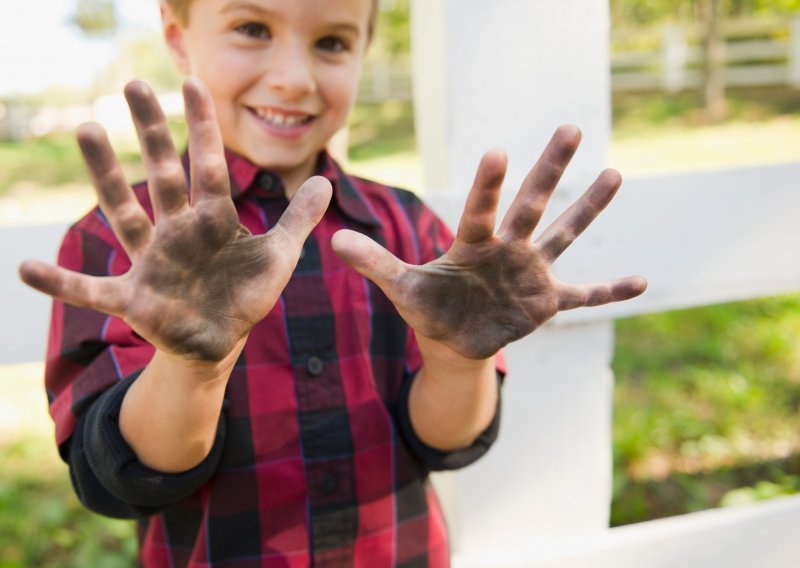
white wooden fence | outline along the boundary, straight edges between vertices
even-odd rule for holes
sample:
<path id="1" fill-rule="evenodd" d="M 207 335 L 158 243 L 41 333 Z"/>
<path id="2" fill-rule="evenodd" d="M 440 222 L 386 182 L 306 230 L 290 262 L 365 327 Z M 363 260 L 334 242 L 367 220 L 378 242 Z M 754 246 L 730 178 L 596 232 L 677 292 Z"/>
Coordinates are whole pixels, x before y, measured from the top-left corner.
<path id="1" fill-rule="evenodd" d="M 700 87 L 703 79 L 702 60 L 702 46 L 703 28 L 699 25 L 670 24 L 659 28 L 616 29 L 611 38 L 612 88 L 616 91 L 634 91 L 661 90 L 671 92 Z M 730 87 L 789 86 L 795 88 L 800 87 L 800 15 L 792 18 L 728 20 L 721 24 L 721 37 L 723 41 L 724 81 Z"/>
<path id="2" fill-rule="evenodd" d="M 703 26 L 676 23 L 656 27 L 614 29 L 611 34 L 611 55 L 612 91 L 617 92 L 654 91 L 674 92 L 699 88 L 703 81 L 702 58 Z M 800 16 L 791 17 L 729 20 L 722 23 L 721 32 L 724 43 L 724 80 L 728 87 L 783 87 L 800 88 Z M 383 60 L 367 65 L 363 72 L 359 92 L 360 102 L 374 102 L 388 99 L 410 100 L 412 93 L 412 72 L 410 62 L 401 58 L 386 64 Z"/>
<path id="3" fill-rule="evenodd" d="M 800 225 L 795 221 L 800 208 L 800 163 L 780 166 L 683 174 L 627 181 L 613 204 L 557 263 L 557 275 L 567 281 L 591 281 L 637 273 L 647 276 L 651 285 L 645 296 L 625 304 L 568 313 L 508 349 L 510 373 L 504 391 L 504 410 L 500 440 L 485 459 L 462 472 L 438 478 L 453 536 L 456 566 L 615 567 L 797 566 L 800 547 L 794 528 L 800 526 L 800 498 L 739 509 L 717 511 L 611 530 L 607 527 L 611 496 L 611 430 L 613 318 L 630 315 L 800 290 Z M 504 208 L 556 126 L 567 121 L 582 126 L 585 140 L 554 197 L 550 219 L 581 194 L 606 164 L 610 129 L 610 30 L 608 0 L 413 0 L 412 5 L 415 106 L 419 147 L 425 159 L 428 199 L 454 225 L 481 154 L 490 147 L 502 147 L 510 154 Z"/>
<path id="4" fill-rule="evenodd" d="M 611 488 L 611 427 L 613 319 L 622 316 L 800 290 L 800 225 L 795 221 L 800 208 L 800 163 L 777 166 L 686 174 L 627 181 L 615 202 L 558 262 L 557 275 L 567 281 L 589 281 L 636 273 L 649 277 L 650 289 L 642 298 L 620 305 L 568 313 L 507 350 L 510 374 L 504 392 L 504 412 L 500 440 L 485 459 L 464 471 L 436 477 L 452 534 L 455 567 L 674 567 L 795 567 L 800 556 L 800 498 L 697 514 L 617 529 L 608 529 Z M 551 218 L 579 195 L 605 165 L 610 128 L 609 24 L 607 0 L 413 0 L 414 81 L 419 144 L 426 162 L 428 200 L 454 225 L 481 154 L 490 147 L 505 147 L 510 159 L 503 209 L 557 124 L 569 122 L 582 126 L 585 141 L 552 201 Z M 13 271 L 22 257 L 52 259 L 63 227 L 0 229 L 0 338 L 0 363 L 40 359 L 49 303 L 17 282 Z"/>

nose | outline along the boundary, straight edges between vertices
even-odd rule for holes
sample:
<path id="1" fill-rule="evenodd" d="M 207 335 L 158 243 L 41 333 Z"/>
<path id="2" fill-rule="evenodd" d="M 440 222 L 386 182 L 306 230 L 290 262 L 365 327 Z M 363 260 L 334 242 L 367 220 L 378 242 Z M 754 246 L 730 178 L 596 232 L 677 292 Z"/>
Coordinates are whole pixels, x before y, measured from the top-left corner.
<path id="1" fill-rule="evenodd" d="M 267 79 L 270 88 L 281 93 L 288 98 L 297 98 L 314 92 L 316 87 L 310 54 L 298 43 L 286 44 L 273 52 Z"/>

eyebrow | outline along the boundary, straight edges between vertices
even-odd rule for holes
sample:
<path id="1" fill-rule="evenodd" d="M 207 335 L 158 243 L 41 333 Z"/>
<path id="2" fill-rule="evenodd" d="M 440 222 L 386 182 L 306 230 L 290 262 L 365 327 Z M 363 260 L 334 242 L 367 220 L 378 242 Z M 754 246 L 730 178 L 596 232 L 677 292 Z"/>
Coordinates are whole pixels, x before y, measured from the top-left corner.
<path id="1" fill-rule="evenodd" d="M 258 4 L 247 0 L 233 0 L 226 4 L 220 9 L 220 13 L 223 14 L 239 10 L 252 12 L 264 15 L 270 15 L 274 13 L 270 10 L 266 9 Z M 360 36 L 361 31 L 359 26 L 350 22 L 338 22 L 329 26 L 330 28 L 340 32 L 346 32 L 356 36 Z"/>
<path id="2" fill-rule="evenodd" d="M 220 10 L 220 13 L 232 12 L 238 10 L 243 10 L 262 13 L 271 13 L 256 3 L 250 2 L 246 0 L 234 0 L 224 5 Z"/>

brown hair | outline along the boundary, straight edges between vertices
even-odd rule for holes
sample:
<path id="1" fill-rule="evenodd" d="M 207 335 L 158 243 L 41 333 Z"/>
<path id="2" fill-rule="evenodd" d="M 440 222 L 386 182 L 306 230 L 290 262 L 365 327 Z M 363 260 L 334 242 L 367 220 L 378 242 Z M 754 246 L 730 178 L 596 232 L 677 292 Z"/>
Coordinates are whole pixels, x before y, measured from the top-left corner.
<path id="1" fill-rule="evenodd" d="M 184 25 L 188 24 L 189 14 L 189 8 L 192 0 L 161 0 L 170 6 L 181 23 Z M 372 6 L 368 23 L 368 42 L 372 39 L 374 31 L 376 26 L 379 0 L 372 0 Z"/>

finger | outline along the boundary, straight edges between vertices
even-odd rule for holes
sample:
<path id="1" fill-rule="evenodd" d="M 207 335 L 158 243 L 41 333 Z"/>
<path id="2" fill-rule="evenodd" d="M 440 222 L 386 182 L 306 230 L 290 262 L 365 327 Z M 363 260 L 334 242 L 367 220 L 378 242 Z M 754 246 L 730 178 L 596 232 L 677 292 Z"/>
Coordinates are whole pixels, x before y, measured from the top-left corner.
<path id="1" fill-rule="evenodd" d="M 332 247 L 335 253 L 358 272 L 375 283 L 391 298 L 391 289 L 405 269 L 405 264 L 387 250 L 365 235 L 349 230 L 341 230 L 336 232 L 332 238 Z"/>
<path id="2" fill-rule="evenodd" d="M 132 259 L 149 242 L 152 230 L 150 219 L 137 200 L 125 177 L 104 130 L 98 124 L 85 124 L 78 129 L 77 139 L 98 196 L 99 205 L 126 252 Z"/>
<path id="3" fill-rule="evenodd" d="M 642 294 L 647 289 L 647 281 L 638 275 L 600 284 L 574 285 L 561 285 L 559 291 L 559 311 L 568 310 L 583 307 L 597 306 L 631 299 Z"/>
<path id="4" fill-rule="evenodd" d="M 561 126 L 556 131 L 539 159 L 523 182 L 504 219 L 498 233 L 507 240 L 528 240 L 540 219 L 552 194 L 579 145 L 581 137 L 580 131 L 575 126 Z"/>
<path id="5" fill-rule="evenodd" d="M 188 205 L 185 172 L 172 140 L 165 117 L 153 92 L 147 84 L 141 81 L 134 81 L 125 86 L 125 94 L 138 135 L 142 151 L 143 160 L 147 171 L 148 185 L 156 219 L 162 216 L 173 214 Z"/>
<path id="6" fill-rule="evenodd" d="M 609 169 L 604 171 L 582 196 L 553 222 L 536 241 L 548 260 L 552 262 L 585 230 L 612 200 L 622 183 L 622 178 L 617 171 Z"/>
<path id="7" fill-rule="evenodd" d="M 96 277 L 74 272 L 58 267 L 35 261 L 26 261 L 19 268 L 19 274 L 23 282 L 37 290 L 75 306 L 90 308 L 107 314 L 120 316 L 124 313 L 125 305 L 124 299 L 117 279 L 113 277 Z"/>
<path id="8" fill-rule="evenodd" d="M 332 191 L 331 184 L 325 177 L 315 176 L 306 181 L 292 198 L 286 210 L 270 233 L 284 238 L 288 246 L 296 248 L 298 252 L 313 229 L 319 222 L 327 209 L 331 199 Z"/>
<path id="9" fill-rule="evenodd" d="M 497 206 L 499 199 L 500 191 L 507 167 L 507 159 L 504 153 L 500 151 L 493 151 L 485 154 L 479 166 L 474 183 L 467 198 L 465 208 L 458 227 L 457 238 L 467 243 L 477 243 L 491 239 L 494 233 Z"/>
<path id="10" fill-rule="evenodd" d="M 222 138 L 216 119 L 213 101 L 206 87 L 199 79 L 189 78 L 184 83 L 183 88 L 189 137 L 189 150 L 191 158 L 192 202 L 210 197 L 220 197 L 230 199 L 229 177 Z"/>

